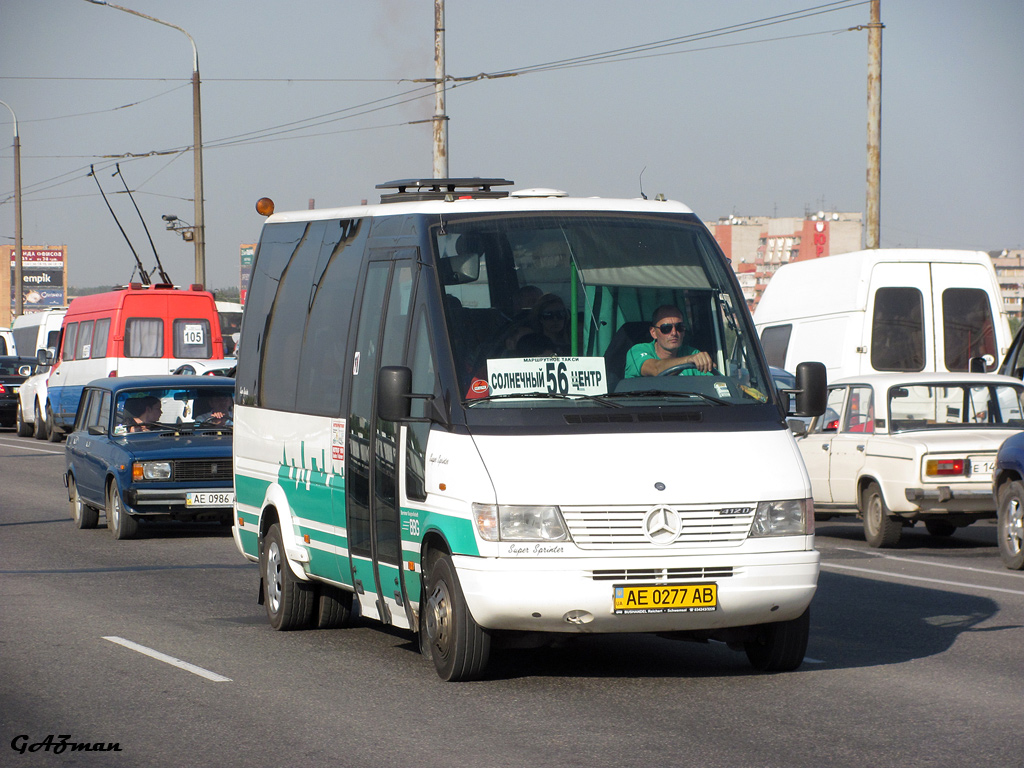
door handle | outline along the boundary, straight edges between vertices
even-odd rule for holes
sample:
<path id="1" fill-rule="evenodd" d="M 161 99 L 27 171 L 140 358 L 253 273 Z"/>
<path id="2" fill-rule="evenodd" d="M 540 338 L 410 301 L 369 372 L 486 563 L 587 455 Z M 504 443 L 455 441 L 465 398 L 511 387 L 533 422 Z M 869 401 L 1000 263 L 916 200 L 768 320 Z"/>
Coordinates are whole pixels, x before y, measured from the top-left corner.
<path id="1" fill-rule="evenodd" d="M 825 443 L 824 442 L 821 446 L 821 449 L 824 451 L 828 451 L 829 449 L 829 444 Z"/>
<path id="2" fill-rule="evenodd" d="M 856 450 L 860 452 L 864 452 L 865 450 L 865 446 L 864 444 L 860 444 L 856 446 Z"/>

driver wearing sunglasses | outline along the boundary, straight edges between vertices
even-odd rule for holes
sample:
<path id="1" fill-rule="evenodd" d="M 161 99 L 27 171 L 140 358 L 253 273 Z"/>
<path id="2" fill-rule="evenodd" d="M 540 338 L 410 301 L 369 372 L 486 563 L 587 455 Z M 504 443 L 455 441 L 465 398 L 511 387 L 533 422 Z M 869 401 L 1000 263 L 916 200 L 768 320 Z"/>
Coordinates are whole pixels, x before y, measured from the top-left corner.
<path id="1" fill-rule="evenodd" d="M 694 367 L 681 370 L 679 375 L 696 375 L 711 374 L 713 362 L 709 354 L 701 351 L 683 342 L 686 329 L 682 319 L 682 313 L 676 306 L 664 305 L 655 310 L 649 331 L 653 341 L 634 345 L 627 354 L 625 368 L 625 379 L 643 376 L 655 376 L 672 367 L 691 362 Z"/>

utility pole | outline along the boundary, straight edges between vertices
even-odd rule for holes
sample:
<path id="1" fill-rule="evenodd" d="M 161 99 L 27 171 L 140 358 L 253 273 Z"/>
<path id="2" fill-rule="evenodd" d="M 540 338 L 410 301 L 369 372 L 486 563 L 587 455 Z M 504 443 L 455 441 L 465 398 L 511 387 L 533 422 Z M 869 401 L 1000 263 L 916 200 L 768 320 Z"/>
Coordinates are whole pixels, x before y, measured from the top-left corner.
<path id="1" fill-rule="evenodd" d="M 13 142 L 14 164 L 15 198 L 15 257 L 14 286 L 15 300 L 14 317 L 22 316 L 24 296 L 22 271 L 23 267 L 22 201 L 21 176 L 21 152 L 17 118 L 12 108 L 1 100 L 0 103 L 10 111 L 13 119 Z M 0 267 L 6 270 L 10 266 L 5 264 Z M 4 297 L 4 301 L 8 300 Z"/>
<path id="2" fill-rule="evenodd" d="M 445 99 L 445 76 L 444 15 L 444 0 L 434 0 L 435 36 L 435 114 L 433 120 L 433 178 L 448 178 L 448 150 L 447 121 Z"/>
<path id="3" fill-rule="evenodd" d="M 869 55 L 868 59 L 867 130 L 867 189 L 866 212 L 866 248 L 871 249 L 880 248 L 880 146 L 881 124 L 881 90 L 882 24 L 880 20 L 880 0 L 871 0 L 870 8 L 871 22 L 868 26 Z"/>

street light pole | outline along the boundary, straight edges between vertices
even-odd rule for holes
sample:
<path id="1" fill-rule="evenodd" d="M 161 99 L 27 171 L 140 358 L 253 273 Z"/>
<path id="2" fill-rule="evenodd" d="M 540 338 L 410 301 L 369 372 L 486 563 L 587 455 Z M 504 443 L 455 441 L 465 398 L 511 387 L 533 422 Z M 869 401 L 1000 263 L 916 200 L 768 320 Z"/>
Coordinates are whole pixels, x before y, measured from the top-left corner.
<path id="1" fill-rule="evenodd" d="M 206 281 L 205 258 L 205 224 L 203 194 L 203 177 L 200 90 L 200 74 L 197 48 L 191 35 L 181 27 L 134 10 L 100 0 L 86 0 L 94 4 L 107 6 L 157 23 L 180 31 L 190 40 L 193 53 L 193 73 L 192 77 L 194 152 L 195 240 L 195 282 L 204 285 Z"/>
<path id="2" fill-rule="evenodd" d="M 16 116 L 12 108 L 4 102 L 0 101 L 11 113 L 13 121 L 13 141 L 15 184 L 15 263 L 14 284 L 15 302 L 14 317 L 22 316 L 24 298 L 22 280 L 23 259 L 22 204 L 20 141 Z M 3 264 L 2 268 L 6 270 L 9 266 Z"/>

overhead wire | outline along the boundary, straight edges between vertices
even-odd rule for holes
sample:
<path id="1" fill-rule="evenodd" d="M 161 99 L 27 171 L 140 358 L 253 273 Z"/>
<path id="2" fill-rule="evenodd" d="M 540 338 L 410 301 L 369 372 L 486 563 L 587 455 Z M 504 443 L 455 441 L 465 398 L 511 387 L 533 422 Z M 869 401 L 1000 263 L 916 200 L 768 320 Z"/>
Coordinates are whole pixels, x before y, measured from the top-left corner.
<path id="1" fill-rule="evenodd" d="M 571 68 L 616 63 L 659 56 L 676 55 L 720 48 L 741 46 L 843 32 L 848 29 L 834 29 L 685 50 L 667 51 L 661 49 L 690 45 L 697 42 L 802 20 L 867 4 L 871 0 L 839 0 L 800 10 L 652 42 L 465 77 L 448 76 L 443 87 L 447 91 L 482 80 L 512 77 Z M 405 126 L 419 121 L 406 121 L 387 125 L 301 135 L 290 135 L 370 114 L 434 96 L 436 83 L 432 80 L 414 80 L 425 84 L 399 93 L 302 119 L 204 142 L 204 150 L 275 141 L 300 139 L 333 134 Z M 143 182 L 147 183 L 193 147 L 188 146 L 137 153 L 108 154 L 88 156 L 97 159 L 129 161 L 164 155 L 174 155 L 171 160 Z M 389 79 L 323 78 L 221 78 L 227 82 L 395 82 Z M 75 181 L 83 169 L 78 169 L 29 186 L 37 193 Z M 163 93 L 106 111 L 117 111 L 155 99 L 183 88 L 184 84 Z M 0 79 L 82 79 L 147 80 L 147 78 L 20 78 L 0 77 Z M 57 180 L 73 174 L 75 178 L 52 184 Z M 13 198 L 9 196 L 0 200 L 0 205 Z M 60 119 L 44 118 L 36 121 Z"/>

